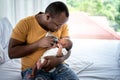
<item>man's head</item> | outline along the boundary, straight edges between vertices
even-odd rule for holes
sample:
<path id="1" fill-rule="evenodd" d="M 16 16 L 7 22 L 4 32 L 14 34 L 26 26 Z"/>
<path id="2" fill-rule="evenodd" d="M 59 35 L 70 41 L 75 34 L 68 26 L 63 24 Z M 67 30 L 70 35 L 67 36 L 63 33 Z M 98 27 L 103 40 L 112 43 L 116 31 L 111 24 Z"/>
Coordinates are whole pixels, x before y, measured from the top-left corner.
<path id="1" fill-rule="evenodd" d="M 54 2 L 49 5 L 48 6 L 45 11 L 45 13 L 49 13 L 51 17 L 56 17 L 54 16 L 59 15 L 63 12 L 64 12 L 66 17 L 69 17 L 69 14 L 68 9 L 64 3 L 59 1 L 55 2 Z"/>
<path id="2" fill-rule="evenodd" d="M 46 23 L 43 25 L 47 26 L 48 30 L 53 32 L 59 30 L 62 25 L 68 20 L 69 14 L 68 9 L 64 3 L 59 1 L 55 2 L 54 2 L 49 5 L 48 6 L 45 11 L 45 17 Z"/>

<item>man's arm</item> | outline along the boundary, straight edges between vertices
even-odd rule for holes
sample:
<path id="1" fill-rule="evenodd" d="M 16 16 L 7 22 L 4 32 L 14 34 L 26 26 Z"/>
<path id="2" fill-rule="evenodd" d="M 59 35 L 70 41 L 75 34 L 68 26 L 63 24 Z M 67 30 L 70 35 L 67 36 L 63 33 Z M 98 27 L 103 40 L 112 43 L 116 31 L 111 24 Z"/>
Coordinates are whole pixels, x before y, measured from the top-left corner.
<path id="1" fill-rule="evenodd" d="M 70 56 L 71 52 L 72 51 L 67 51 L 69 52 L 65 55 L 61 57 L 51 56 L 47 56 L 43 58 L 46 60 L 47 60 L 47 64 L 43 66 L 43 69 L 45 69 L 45 71 L 48 71 L 52 69 L 59 64 L 63 62 L 65 61 L 63 60 L 65 60 Z"/>
<path id="2" fill-rule="evenodd" d="M 12 58 L 18 58 L 23 57 L 30 54 L 31 53 L 38 49 L 38 45 L 35 43 L 34 43 L 30 45 L 28 45 L 25 43 L 11 38 L 10 40 L 8 52 L 9 52 L 9 57 Z"/>
<path id="3" fill-rule="evenodd" d="M 49 36 L 50 37 L 46 37 L 39 40 L 31 44 L 28 44 L 24 42 L 18 41 L 20 40 L 13 39 L 11 38 L 9 43 L 9 47 L 8 51 L 10 59 L 11 58 L 18 58 L 23 57 L 27 55 L 31 54 L 39 48 L 46 48 L 51 47 L 51 41 L 52 43 L 54 39 L 53 38 Z"/>

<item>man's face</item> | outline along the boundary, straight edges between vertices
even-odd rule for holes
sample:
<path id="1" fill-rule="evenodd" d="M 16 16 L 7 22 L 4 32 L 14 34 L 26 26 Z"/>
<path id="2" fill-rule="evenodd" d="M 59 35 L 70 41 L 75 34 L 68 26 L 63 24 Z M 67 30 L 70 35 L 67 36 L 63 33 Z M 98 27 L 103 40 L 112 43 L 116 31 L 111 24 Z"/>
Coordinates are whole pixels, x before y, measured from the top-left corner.
<path id="1" fill-rule="evenodd" d="M 61 15 L 56 15 L 56 16 L 52 18 L 53 17 L 49 17 L 51 18 L 48 23 L 47 26 L 47 27 L 51 32 L 58 31 L 61 27 L 68 19 L 65 15 L 64 11 L 63 13 L 59 14 Z"/>

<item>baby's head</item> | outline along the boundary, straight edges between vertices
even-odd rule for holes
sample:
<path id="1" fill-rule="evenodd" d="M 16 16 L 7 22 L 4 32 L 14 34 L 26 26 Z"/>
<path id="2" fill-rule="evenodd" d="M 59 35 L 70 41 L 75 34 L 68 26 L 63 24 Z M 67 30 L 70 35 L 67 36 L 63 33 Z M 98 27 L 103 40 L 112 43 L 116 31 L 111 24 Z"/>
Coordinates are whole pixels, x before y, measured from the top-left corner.
<path id="1" fill-rule="evenodd" d="M 73 43 L 72 42 L 69 38 L 63 38 L 59 40 L 59 43 L 63 46 L 61 47 L 66 48 L 67 52 L 68 51 L 72 48 Z"/>

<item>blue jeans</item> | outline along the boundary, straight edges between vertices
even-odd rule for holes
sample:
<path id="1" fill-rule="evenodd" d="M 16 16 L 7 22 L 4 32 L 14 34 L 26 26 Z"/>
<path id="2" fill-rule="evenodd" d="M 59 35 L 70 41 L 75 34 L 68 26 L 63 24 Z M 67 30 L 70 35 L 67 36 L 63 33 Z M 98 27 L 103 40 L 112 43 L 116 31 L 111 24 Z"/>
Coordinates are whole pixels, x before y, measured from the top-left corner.
<path id="1" fill-rule="evenodd" d="M 23 80 L 79 80 L 79 79 L 75 73 L 71 70 L 67 64 L 60 64 L 57 66 L 56 67 L 55 71 L 51 72 L 46 72 L 43 70 L 38 70 L 36 74 L 35 78 L 30 78 L 32 79 L 27 78 L 27 75 L 30 74 L 31 74 L 32 70 L 33 69 L 28 69 L 24 71 L 22 71 L 22 76 Z"/>

